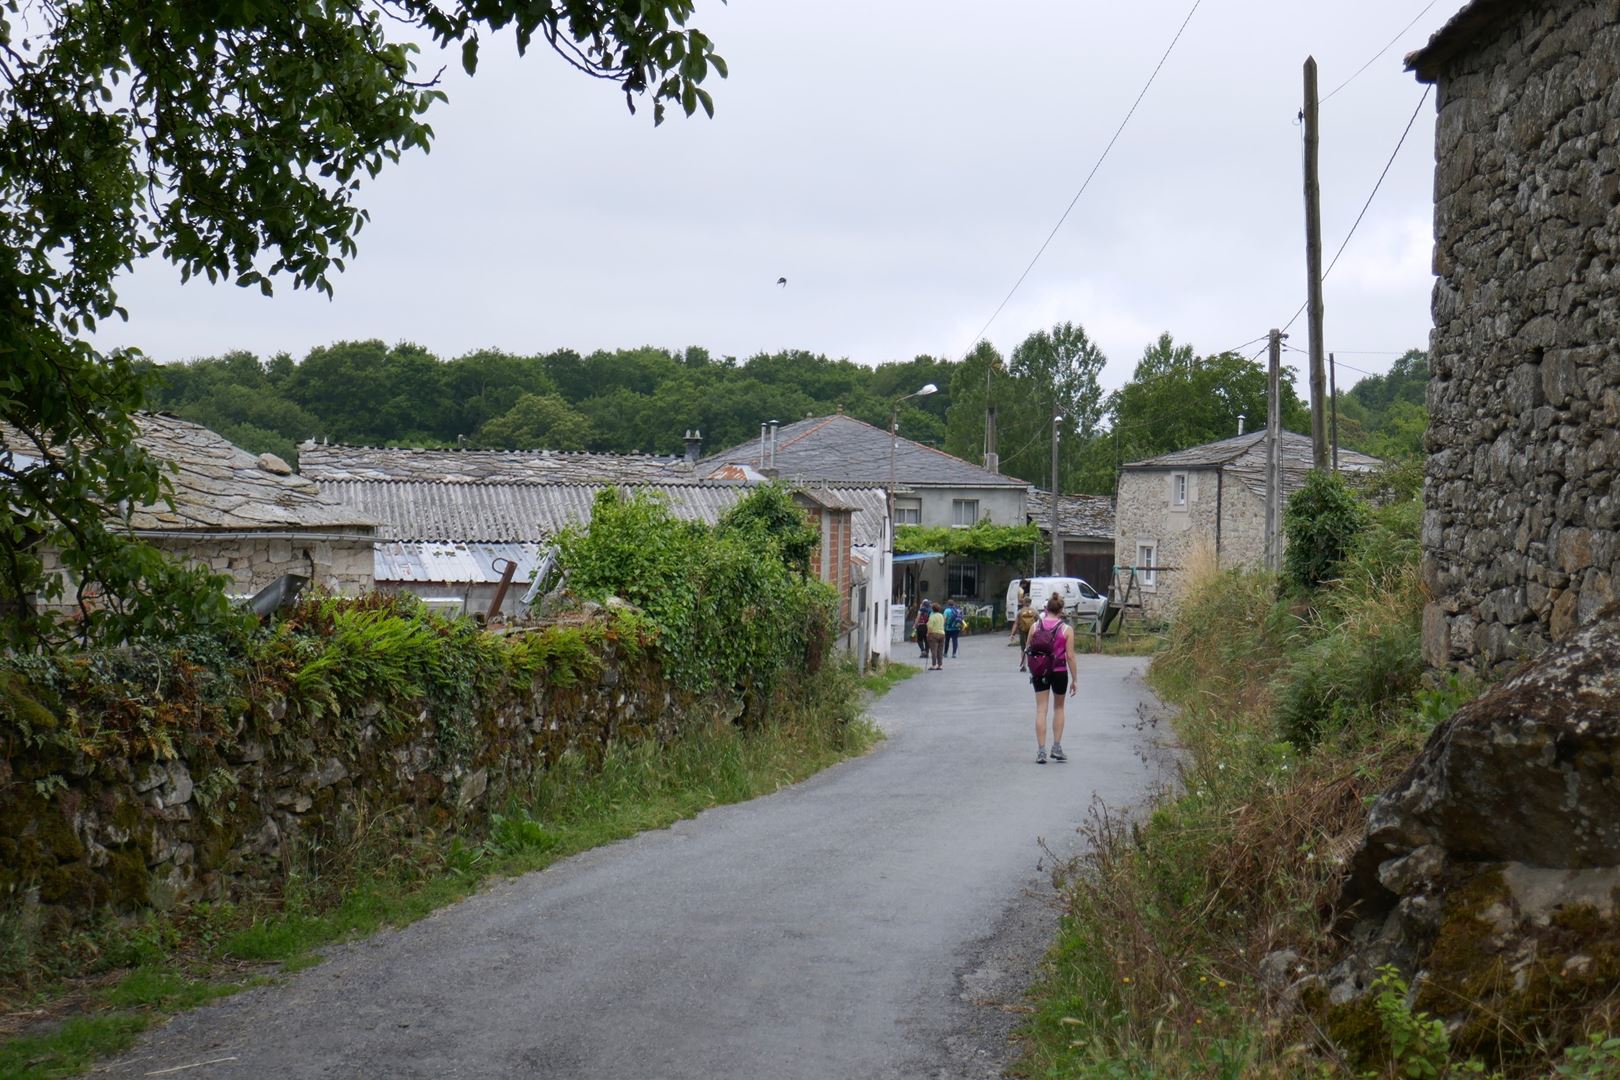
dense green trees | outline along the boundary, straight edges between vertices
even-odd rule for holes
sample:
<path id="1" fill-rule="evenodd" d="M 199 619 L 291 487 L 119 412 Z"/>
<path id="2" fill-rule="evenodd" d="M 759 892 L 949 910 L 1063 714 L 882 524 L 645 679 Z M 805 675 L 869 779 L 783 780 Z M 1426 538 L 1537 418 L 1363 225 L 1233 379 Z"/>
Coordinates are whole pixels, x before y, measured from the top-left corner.
<path id="1" fill-rule="evenodd" d="M 716 358 L 696 346 L 679 351 L 645 347 L 580 355 L 567 349 L 528 357 L 486 350 L 443 362 L 410 343 L 344 342 L 313 350 L 301 364 L 282 354 L 263 363 L 243 352 L 157 369 L 157 404 L 215 428 L 250 449 L 291 455 L 297 442 L 312 437 L 354 443 L 679 453 L 686 430 L 702 430 L 708 452 L 758 438 L 759 424 L 842 411 L 880 427 L 887 425 L 892 402 L 932 381 L 940 392 L 904 402 L 899 419 L 901 434 L 975 462 L 982 459 L 986 403 L 996 405 L 1001 470 L 1043 486 L 1049 483 L 1054 385 L 1060 422 L 1060 485 L 1067 492 L 1111 493 L 1118 464 L 1236 435 L 1239 414 L 1252 432 L 1266 422 L 1266 375 L 1262 363 L 1230 352 L 1203 356 L 1165 334 L 1145 348 L 1129 382 L 1111 394 L 1099 388 L 1104 355 L 1078 325 L 1065 322 L 1030 335 L 1007 360 L 985 343 L 957 363 L 927 356 L 869 367 L 796 349 L 746 358 Z M 1413 351 L 1385 377 L 1366 379 L 1341 395 L 1341 444 L 1386 456 L 1399 456 L 1422 441 L 1424 354 Z M 1282 418 L 1290 430 L 1308 431 L 1308 413 L 1285 372 Z"/>
<path id="2" fill-rule="evenodd" d="M 1388 459 L 1410 460 L 1422 457 L 1427 424 L 1426 391 L 1429 377 L 1427 352 L 1410 350 L 1397 359 L 1385 376 L 1367 376 L 1339 395 L 1339 427 L 1341 444 Z"/>

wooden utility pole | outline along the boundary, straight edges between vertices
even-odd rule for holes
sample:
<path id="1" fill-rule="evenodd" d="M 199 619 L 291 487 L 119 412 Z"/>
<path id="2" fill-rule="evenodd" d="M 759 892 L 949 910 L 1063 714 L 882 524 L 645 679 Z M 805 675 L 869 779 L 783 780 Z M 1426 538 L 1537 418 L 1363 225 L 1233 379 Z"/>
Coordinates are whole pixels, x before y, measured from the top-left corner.
<path id="1" fill-rule="evenodd" d="M 1059 423 L 1058 400 L 1054 397 L 1052 413 L 1051 482 L 1051 528 L 1050 537 L 1051 543 L 1050 576 L 1064 576 L 1061 567 L 1061 538 L 1059 534 Z"/>
<path id="2" fill-rule="evenodd" d="M 1320 193 L 1318 165 L 1319 147 L 1317 66 L 1313 57 L 1308 57 L 1304 65 L 1304 194 L 1305 198 L 1308 286 L 1307 310 L 1312 424 L 1313 468 L 1320 470 L 1329 466 L 1325 402 L 1326 382 L 1324 357 Z"/>
<path id="3" fill-rule="evenodd" d="M 1334 354 L 1328 353 L 1329 397 L 1331 407 L 1330 422 L 1331 446 L 1331 460 L 1333 472 L 1337 473 L 1339 469 L 1339 448 L 1337 430 L 1336 365 Z"/>
<path id="4" fill-rule="evenodd" d="M 1279 564 L 1280 500 L 1281 490 L 1280 445 L 1280 407 L 1279 392 L 1281 359 L 1282 333 L 1275 328 L 1269 332 L 1268 392 L 1266 437 L 1265 526 L 1265 564 L 1270 569 L 1277 569 Z"/>

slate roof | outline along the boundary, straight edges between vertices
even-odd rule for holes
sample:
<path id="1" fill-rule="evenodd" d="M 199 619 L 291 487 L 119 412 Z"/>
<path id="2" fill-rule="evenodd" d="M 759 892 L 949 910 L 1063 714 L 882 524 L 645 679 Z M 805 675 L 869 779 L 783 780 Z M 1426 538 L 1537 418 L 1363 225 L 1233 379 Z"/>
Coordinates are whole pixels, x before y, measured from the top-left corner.
<path id="1" fill-rule="evenodd" d="M 209 429 L 167 414 L 138 413 L 138 443 L 154 458 L 177 465 L 177 472 L 166 472 L 173 489 L 174 509 L 162 503 L 133 510 L 128 526 L 138 532 L 209 531 L 293 531 L 304 529 L 371 531 L 373 519 L 328 497 L 308 478 L 294 474 L 274 455 L 253 455 Z M 13 430 L 0 431 L 0 443 L 25 450 L 29 448 Z"/>
<path id="2" fill-rule="evenodd" d="M 841 413 L 791 423 L 778 428 L 775 458 L 776 475 L 791 483 L 887 484 L 890 474 L 890 437 L 887 431 Z M 895 451 L 895 475 L 899 485 L 908 487 L 1027 487 L 1025 481 L 991 472 L 956 457 L 901 436 Z M 756 439 L 702 459 L 697 465 L 701 475 L 708 476 L 734 465 L 759 465 L 759 444 Z"/>
<path id="3" fill-rule="evenodd" d="M 1115 499 L 1108 496 L 1077 495 L 1060 497 L 1058 526 L 1064 539 L 1104 540 L 1112 542 L 1115 534 Z M 1047 491 L 1031 487 L 1027 496 L 1027 518 L 1045 533 L 1049 533 L 1051 524 L 1051 496 Z"/>
<path id="4" fill-rule="evenodd" d="M 1533 6 L 1533 0 L 1472 0 L 1455 13 L 1430 39 L 1426 46 L 1405 56 L 1405 67 L 1415 73 L 1420 82 L 1433 83 L 1447 62 L 1469 48 L 1480 38 L 1493 31 L 1501 19 Z"/>
<path id="5" fill-rule="evenodd" d="M 431 544 L 534 544 L 550 538 L 568 524 L 586 522 L 597 494 L 613 486 L 627 492 L 650 492 L 667 499 L 672 513 L 678 518 L 713 524 L 750 490 L 748 485 L 725 482 L 644 483 L 625 485 L 599 484 L 342 479 L 323 482 L 323 490 L 344 504 L 380 522 L 379 535 L 389 540 Z M 815 492 L 855 511 L 852 521 L 855 544 L 879 544 L 887 505 L 883 489 L 850 487 L 814 488 Z"/>
<path id="6" fill-rule="evenodd" d="M 1221 468 L 1234 476 L 1250 490 L 1263 497 L 1265 490 L 1266 455 L 1265 429 L 1243 435 L 1123 465 L 1124 471 L 1144 471 Z M 1282 466 L 1284 498 L 1300 488 L 1313 463 L 1312 441 L 1308 436 L 1285 430 L 1280 433 L 1279 454 Z M 1383 460 L 1341 447 L 1339 451 L 1340 471 L 1359 472 L 1369 471 L 1383 465 Z"/>
<path id="7" fill-rule="evenodd" d="M 684 458 L 634 454 L 629 455 L 541 450 L 519 451 L 363 447 L 307 442 L 299 447 L 299 472 L 313 480 L 395 480 L 473 482 L 495 481 L 600 484 L 650 482 L 677 482 L 695 479 L 694 469 Z"/>

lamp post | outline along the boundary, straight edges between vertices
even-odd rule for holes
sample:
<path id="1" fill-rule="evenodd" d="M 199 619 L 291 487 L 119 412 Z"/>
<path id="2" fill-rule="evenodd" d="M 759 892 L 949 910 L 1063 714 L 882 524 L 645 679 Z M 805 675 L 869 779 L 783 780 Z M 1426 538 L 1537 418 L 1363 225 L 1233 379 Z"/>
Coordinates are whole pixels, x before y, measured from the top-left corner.
<path id="1" fill-rule="evenodd" d="M 896 460 L 898 411 L 901 403 L 912 398 L 929 396 L 937 392 L 937 385 L 930 383 L 912 393 L 898 397 L 891 404 L 891 430 L 889 483 L 887 487 L 888 541 L 891 575 L 893 566 L 894 544 L 896 527 L 895 514 L 894 492 L 896 484 Z"/>

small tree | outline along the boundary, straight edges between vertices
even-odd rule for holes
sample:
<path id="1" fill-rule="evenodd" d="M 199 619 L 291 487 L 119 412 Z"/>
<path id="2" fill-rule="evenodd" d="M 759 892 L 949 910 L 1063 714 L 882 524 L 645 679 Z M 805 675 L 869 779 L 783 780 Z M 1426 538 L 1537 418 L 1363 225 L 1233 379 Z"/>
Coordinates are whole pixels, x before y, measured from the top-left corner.
<path id="1" fill-rule="evenodd" d="M 1349 488 L 1338 474 L 1313 470 L 1308 476 L 1304 486 L 1289 499 L 1284 512 L 1284 530 L 1288 541 L 1284 561 L 1284 577 L 1295 585 L 1309 589 L 1335 577 L 1357 537 L 1368 524 L 1365 503 Z"/>

